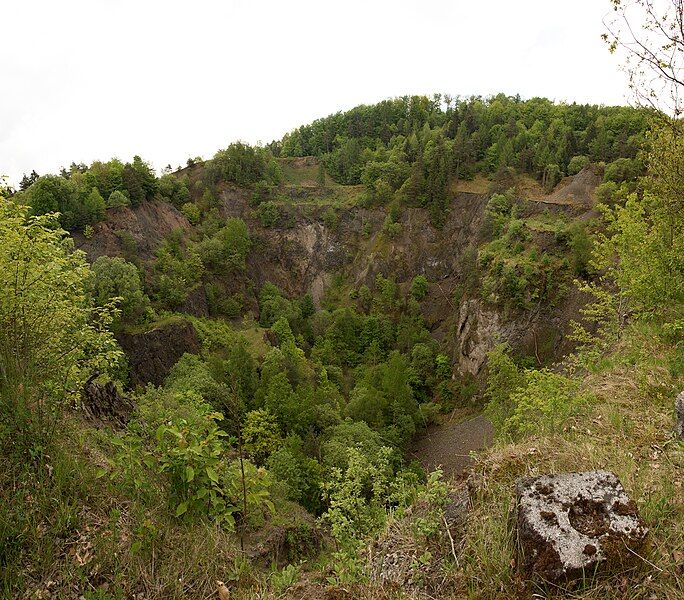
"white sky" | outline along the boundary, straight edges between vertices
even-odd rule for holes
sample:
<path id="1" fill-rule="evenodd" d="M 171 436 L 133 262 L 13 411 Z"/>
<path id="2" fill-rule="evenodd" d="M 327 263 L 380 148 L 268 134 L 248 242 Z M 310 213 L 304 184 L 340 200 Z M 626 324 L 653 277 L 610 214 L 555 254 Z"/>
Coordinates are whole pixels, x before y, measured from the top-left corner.
<path id="1" fill-rule="evenodd" d="M 137 153 L 157 167 L 184 164 L 189 155 L 208 157 L 234 140 L 267 143 L 295 127 L 336 111 L 398 95 L 440 92 L 455 95 L 505 93 L 591 103 L 624 104 L 627 100 L 626 79 L 600 39 L 603 16 L 611 10 L 609 0 L 412 0 L 62 0 L 0 0 L 0 172 L 16 185 L 24 172 L 57 172 L 60 166 L 116 156 L 126 161 Z"/>

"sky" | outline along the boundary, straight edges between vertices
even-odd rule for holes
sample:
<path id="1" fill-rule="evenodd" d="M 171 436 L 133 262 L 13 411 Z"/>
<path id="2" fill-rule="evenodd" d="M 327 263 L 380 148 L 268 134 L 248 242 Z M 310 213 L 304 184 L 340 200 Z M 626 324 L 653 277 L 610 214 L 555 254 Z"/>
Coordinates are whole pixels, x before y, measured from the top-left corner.
<path id="1" fill-rule="evenodd" d="M 71 163 L 119 158 L 125 161 L 137 153 L 157 169 L 184 164 L 189 156 L 209 157 L 235 140 L 267 143 L 300 125 L 335 112 L 397 96 L 441 92 L 457 96 L 506 94 L 602 104 L 627 104 L 627 79 L 600 39 L 603 17 L 611 10 L 609 0 L 450 0 L 111 0 L 2 0 L 0 49 L 0 173 L 16 186 L 25 172 L 54 173 Z"/>

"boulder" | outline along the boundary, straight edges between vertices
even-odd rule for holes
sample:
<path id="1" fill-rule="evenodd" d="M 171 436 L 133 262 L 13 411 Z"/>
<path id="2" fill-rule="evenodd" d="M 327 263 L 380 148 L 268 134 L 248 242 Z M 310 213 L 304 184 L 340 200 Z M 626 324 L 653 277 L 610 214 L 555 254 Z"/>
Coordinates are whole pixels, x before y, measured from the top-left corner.
<path id="1" fill-rule="evenodd" d="M 149 382 L 157 386 L 161 385 L 172 368 L 184 353 L 199 354 L 201 348 L 201 344 L 195 328 L 189 321 L 174 318 L 156 325 L 151 330 L 140 333 L 122 333 L 117 336 L 117 340 L 128 358 L 132 386 L 143 386 Z"/>
<path id="2" fill-rule="evenodd" d="M 675 412 L 676 420 L 674 432 L 676 437 L 684 440 L 684 391 L 677 396 L 675 403 Z"/>
<path id="3" fill-rule="evenodd" d="M 91 379 L 86 384 L 82 393 L 82 408 L 87 419 L 96 424 L 105 424 L 117 427 L 124 427 L 130 419 L 135 406 L 130 399 L 120 394 L 114 382 L 98 383 Z"/>
<path id="4" fill-rule="evenodd" d="M 634 561 L 643 550 L 648 532 L 635 504 L 628 496 L 616 475 L 607 471 L 586 472 L 528 477 L 518 480 L 516 488 L 517 502 L 517 518 L 516 527 L 518 550 L 518 567 L 523 576 L 552 583 L 564 582 L 614 568 L 621 568 Z"/>

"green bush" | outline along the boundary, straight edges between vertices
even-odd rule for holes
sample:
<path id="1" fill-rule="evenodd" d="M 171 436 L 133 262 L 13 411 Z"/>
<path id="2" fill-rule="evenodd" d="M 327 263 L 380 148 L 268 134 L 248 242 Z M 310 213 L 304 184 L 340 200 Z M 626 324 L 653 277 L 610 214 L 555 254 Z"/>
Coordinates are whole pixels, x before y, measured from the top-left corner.
<path id="1" fill-rule="evenodd" d="M 338 226 L 339 220 L 337 213 L 332 207 L 328 207 L 326 211 L 324 212 L 323 217 L 323 221 L 326 227 L 331 230 L 335 230 Z"/>
<path id="2" fill-rule="evenodd" d="M 575 175 L 578 173 L 590 164 L 590 160 L 588 156 L 584 155 L 581 155 L 572 157 L 568 164 L 567 171 L 568 175 Z"/>
<path id="3" fill-rule="evenodd" d="M 564 423 L 588 398 L 581 393 L 578 381 L 545 369 L 520 369 L 510 357 L 510 348 L 506 345 L 498 345 L 488 356 L 487 394 L 489 401 L 485 412 L 499 434 L 515 438 L 535 433 L 558 433 Z"/>
<path id="4" fill-rule="evenodd" d="M 282 439 L 278 422 L 275 416 L 267 410 L 262 409 L 258 409 L 249 412 L 246 414 L 242 432 L 245 449 L 249 454 L 257 465 L 261 465 L 265 463 L 266 459 L 282 445 Z"/>
<path id="5" fill-rule="evenodd" d="M 428 292 L 429 287 L 428 282 L 426 277 L 422 275 L 419 275 L 414 278 L 412 282 L 410 291 L 411 295 L 415 300 L 420 301 L 424 299 Z"/>
<path id="6" fill-rule="evenodd" d="M 192 225 L 197 225 L 200 220 L 200 211 L 198 207 L 195 203 L 187 202 L 182 205 L 181 210 L 182 213 L 188 220 Z"/>
<path id="7" fill-rule="evenodd" d="M 130 206 L 131 204 L 130 200 L 125 193 L 119 190 L 115 190 L 110 194 L 106 203 L 107 208 L 112 208 Z"/>
<path id="8" fill-rule="evenodd" d="M 118 306 L 121 311 L 120 319 L 124 324 L 133 325 L 148 319 L 152 316 L 149 298 L 143 291 L 139 272 L 136 266 L 119 257 L 100 256 L 92 265 L 93 276 L 90 285 L 91 293 L 95 302 L 99 306 L 104 306 L 116 298 L 119 302 Z"/>
<path id="9" fill-rule="evenodd" d="M 256 214 L 263 227 L 274 227 L 279 224 L 281 215 L 279 205 L 272 201 L 266 201 L 259 204 Z"/>

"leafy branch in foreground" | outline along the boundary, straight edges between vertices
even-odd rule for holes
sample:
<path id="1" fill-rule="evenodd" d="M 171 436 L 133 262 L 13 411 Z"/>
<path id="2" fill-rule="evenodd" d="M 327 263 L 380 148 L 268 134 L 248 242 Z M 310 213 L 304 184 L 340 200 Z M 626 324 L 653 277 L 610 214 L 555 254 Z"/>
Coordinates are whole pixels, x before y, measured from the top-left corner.
<path id="1" fill-rule="evenodd" d="M 84 254 L 73 249 L 73 242 L 58 225 L 56 215 L 29 216 L 28 208 L 0 199 L 0 296 L 0 418 L 6 434 L 20 433 L 14 444 L 25 442 L 39 445 L 47 440 L 59 419 L 62 405 L 77 399 L 84 384 L 93 374 L 108 372 L 123 356 L 108 328 L 117 311 L 110 302 L 99 308 L 93 307 L 87 292 L 91 273 Z"/>

